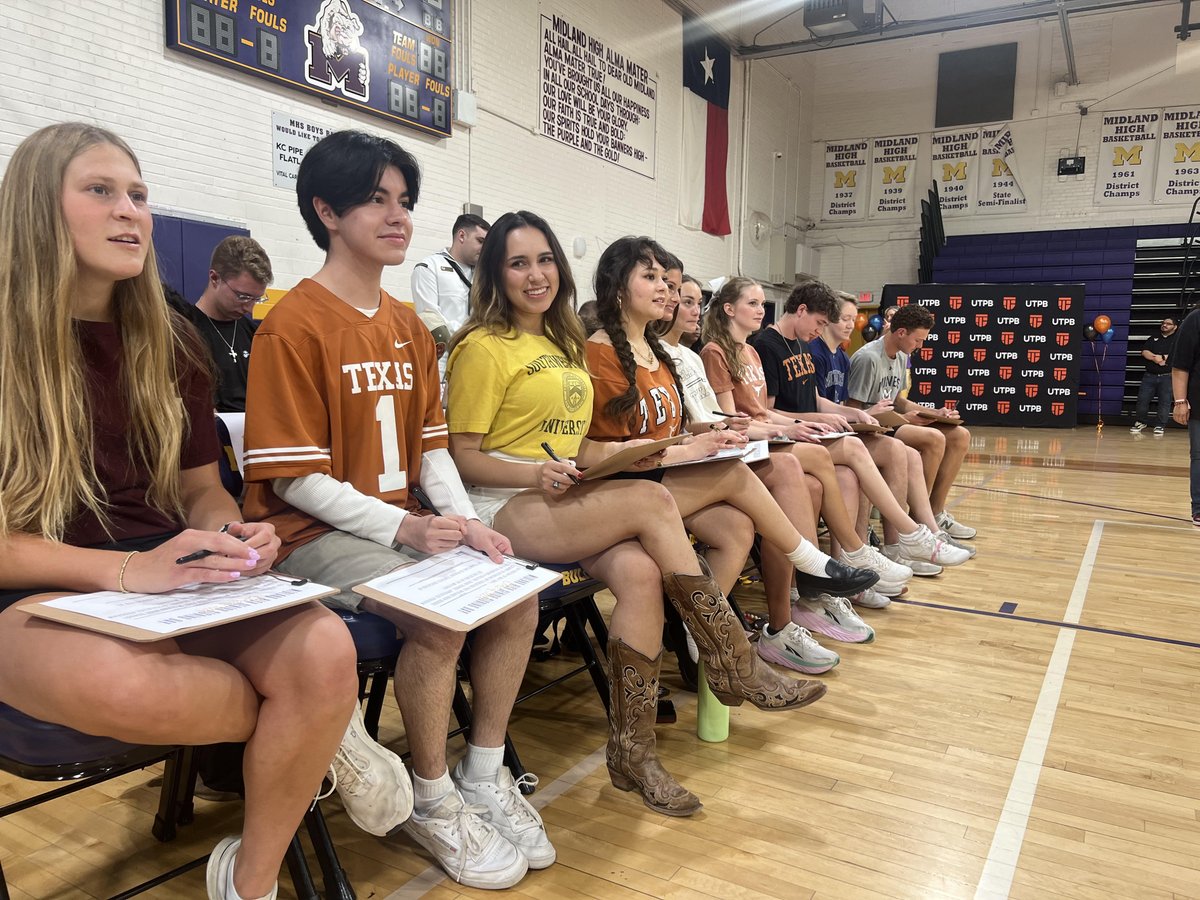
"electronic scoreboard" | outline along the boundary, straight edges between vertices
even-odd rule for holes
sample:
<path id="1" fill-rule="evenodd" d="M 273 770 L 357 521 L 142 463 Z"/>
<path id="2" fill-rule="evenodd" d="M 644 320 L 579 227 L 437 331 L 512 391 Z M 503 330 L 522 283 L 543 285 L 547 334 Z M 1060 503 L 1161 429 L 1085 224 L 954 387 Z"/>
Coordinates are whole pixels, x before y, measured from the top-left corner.
<path id="1" fill-rule="evenodd" d="M 418 129 L 443 136 L 451 135 L 451 0 L 166 0 L 166 46 L 210 62 L 223 65 Z"/>

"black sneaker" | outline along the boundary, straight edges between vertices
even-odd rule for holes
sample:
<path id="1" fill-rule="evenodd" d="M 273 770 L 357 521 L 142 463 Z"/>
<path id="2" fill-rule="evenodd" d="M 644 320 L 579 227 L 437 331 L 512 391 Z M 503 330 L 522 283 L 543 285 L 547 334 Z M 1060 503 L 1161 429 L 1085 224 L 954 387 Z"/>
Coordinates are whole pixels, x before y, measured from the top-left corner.
<path id="1" fill-rule="evenodd" d="M 826 593 L 836 596 L 853 596 L 875 585 L 879 578 L 879 574 L 869 569 L 850 567 L 830 558 L 825 568 L 826 578 L 797 571 L 795 578 L 796 586 L 802 596 L 815 596 L 820 593 Z"/>

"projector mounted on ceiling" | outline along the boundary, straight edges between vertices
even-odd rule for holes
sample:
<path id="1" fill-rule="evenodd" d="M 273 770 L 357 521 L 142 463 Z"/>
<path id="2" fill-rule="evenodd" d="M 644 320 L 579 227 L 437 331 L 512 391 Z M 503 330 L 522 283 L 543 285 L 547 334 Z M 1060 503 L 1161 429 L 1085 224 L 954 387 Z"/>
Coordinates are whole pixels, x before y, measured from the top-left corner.
<path id="1" fill-rule="evenodd" d="M 879 27 L 882 22 L 882 0 L 806 0 L 803 10 L 803 20 L 805 27 L 815 34 L 822 37 L 868 31 Z"/>

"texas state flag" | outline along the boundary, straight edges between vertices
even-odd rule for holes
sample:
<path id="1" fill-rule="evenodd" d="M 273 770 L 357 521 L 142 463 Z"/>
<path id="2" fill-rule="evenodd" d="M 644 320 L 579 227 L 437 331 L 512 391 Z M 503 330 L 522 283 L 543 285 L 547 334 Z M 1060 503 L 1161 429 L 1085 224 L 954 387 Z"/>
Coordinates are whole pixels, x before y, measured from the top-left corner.
<path id="1" fill-rule="evenodd" d="M 730 234 L 727 194 L 728 112 L 730 85 L 730 54 L 728 48 L 695 17 L 685 16 L 683 22 L 683 109 L 680 204 L 679 215 L 681 224 L 718 236 Z"/>

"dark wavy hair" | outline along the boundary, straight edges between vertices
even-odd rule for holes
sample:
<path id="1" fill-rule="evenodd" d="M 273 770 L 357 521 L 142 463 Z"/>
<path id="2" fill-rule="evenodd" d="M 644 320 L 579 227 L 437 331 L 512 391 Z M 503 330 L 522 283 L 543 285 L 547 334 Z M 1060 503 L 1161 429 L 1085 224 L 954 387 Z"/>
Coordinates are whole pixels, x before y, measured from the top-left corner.
<path id="1" fill-rule="evenodd" d="M 609 400 L 605 411 L 616 420 L 630 424 L 634 423 L 640 397 L 636 382 L 637 363 L 625 333 L 622 298 L 630 278 L 640 265 L 651 267 L 655 262 L 664 268 L 679 261 L 653 239 L 645 236 L 626 236 L 615 241 L 606 248 L 598 261 L 593 283 L 599 321 L 610 340 L 627 381 L 627 391 Z M 673 376 L 680 398 L 684 396 L 683 387 L 673 361 L 662 345 L 651 321 L 645 328 L 644 336 L 653 354 Z"/>
<path id="2" fill-rule="evenodd" d="M 547 222 L 535 213 L 522 210 L 503 214 L 489 230 L 483 244 L 473 280 L 469 318 L 449 342 L 450 353 L 471 331 L 481 328 L 500 336 L 512 335 L 516 329 L 516 320 L 504 289 L 504 269 L 507 258 L 507 240 L 510 233 L 521 228 L 534 228 L 545 236 L 558 269 L 559 285 L 557 293 L 543 319 L 544 333 L 576 367 L 586 368 L 584 346 L 587 338 L 582 323 L 573 306 L 577 288 L 564 249 Z"/>

